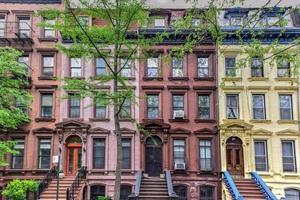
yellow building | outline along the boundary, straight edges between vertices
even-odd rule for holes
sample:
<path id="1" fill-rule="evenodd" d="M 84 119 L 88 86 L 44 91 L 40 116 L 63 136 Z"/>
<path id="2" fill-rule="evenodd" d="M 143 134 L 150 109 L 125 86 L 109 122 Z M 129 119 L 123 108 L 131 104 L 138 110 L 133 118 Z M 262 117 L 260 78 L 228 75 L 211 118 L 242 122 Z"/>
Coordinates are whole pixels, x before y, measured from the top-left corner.
<path id="1" fill-rule="evenodd" d="M 250 172 L 257 171 L 278 198 L 285 196 L 289 189 L 300 191 L 300 138 L 298 122 L 298 88 L 296 78 L 289 74 L 289 68 L 293 68 L 287 63 L 280 64 L 275 62 L 270 64 L 268 61 L 261 62 L 255 58 L 247 66 L 234 70 L 233 68 L 237 62 L 245 56 L 242 46 L 233 45 L 225 46 L 219 48 L 218 64 L 219 86 L 219 108 L 221 152 L 222 171 L 227 171 L 231 174 L 233 178 L 250 178 Z M 270 56 L 266 53 L 265 57 Z"/>

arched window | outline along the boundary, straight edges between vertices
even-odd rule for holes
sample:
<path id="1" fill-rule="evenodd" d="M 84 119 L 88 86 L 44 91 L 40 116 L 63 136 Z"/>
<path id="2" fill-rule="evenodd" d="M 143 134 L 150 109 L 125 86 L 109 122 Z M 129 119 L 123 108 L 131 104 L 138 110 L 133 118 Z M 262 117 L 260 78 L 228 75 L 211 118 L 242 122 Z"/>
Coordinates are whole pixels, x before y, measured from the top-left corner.
<path id="1" fill-rule="evenodd" d="M 120 200 L 127 200 L 129 199 L 128 196 L 129 195 L 132 193 L 132 186 L 130 185 L 121 185 L 120 196 Z"/>
<path id="2" fill-rule="evenodd" d="M 174 186 L 174 191 L 179 198 L 177 199 L 180 200 L 186 200 L 188 199 L 187 194 L 187 187 L 183 185 L 177 185 L 179 186 Z"/>
<path id="3" fill-rule="evenodd" d="M 200 200 L 214 200 L 214 187 L 210 186 L 201 186 L 200 189 Z"/>
<path id="4" fill-rule="evenodd" d="M 292 189 L 286 189 L 285 192 L 285 196 L 286 200 L 300 200 L 300 190 Z"/>
<path id="5" fill-rule="evenodd" d="M 98 185 L 94 185 L 90 187 L 90 199 L 92 200 L 96 200 L 99 198 L 97 197 L 103 196 L 104 198 L 106 194 L 105 193 L 105 186 Z"/>

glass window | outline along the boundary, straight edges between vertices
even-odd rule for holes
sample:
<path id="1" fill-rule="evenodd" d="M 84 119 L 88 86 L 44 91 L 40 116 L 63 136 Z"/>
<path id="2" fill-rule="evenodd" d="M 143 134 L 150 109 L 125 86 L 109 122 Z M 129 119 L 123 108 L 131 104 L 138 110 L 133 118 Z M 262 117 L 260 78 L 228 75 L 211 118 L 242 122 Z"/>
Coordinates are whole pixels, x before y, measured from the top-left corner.
<path id="1" fill-rule="evenodd" d="M 252 94 L 253 112 L 253 119 L 255 119 L 262 120 L 266 118 L 265 115 L 265 96 L 262 94 L 254 94 L 253 96 Z"/>
<path id="2" fill-rule="evenodd" d="M 203 56 L 199 57 L 198 58 L 198 77 L 202 78 L 203 77 L 209 77 L 209 57 L 205 56 L 207 57 L 201 57 Z"/>
<path id="3" fill-rule="evenodd" d="M 280 119 L 283 120 L 291 120 L 293 119 L 292 108 L 292 96 L 290 95 L 279 95 L 280 105 Z"/>
<path id="4" fill-rule="evenodd" d="M 188 200 L 187 191 L 187 187 L 183 185 L 177 185 L 179 186 L 174 186 L 174 191 L 176 194 L 177 196 L 178 194 L 178 200 Z"/>
<path id="5" fill-rule="evenodd" d="M 54 76 L 54 55 L 43 55 L 42 58 L 42 64 L 43 62 L 42 69 L 42 76 L 45 76 L 50 77 Z"/>
<path id="6" fill-rule="evenodd" d="M 147 117 L 150 119 L 154 119 L 159 118 L 159 96 L 156 94 L 150 94 L 152 95 L 147 95 Z"/>
<path id="7" fill-rule="evenodd" d="M 160 17 L 162 18 L 158 18 L 154 19 L 154 27 L 157 28 L 164 28 L 165 26 L 165 21 L 164 17 Z"/>
<path id="8" fill-rule="evenodd" d="M 125 59 L 121 59 L 120 63 L 121 65 L 122 70 L 121 71 L 121 76 L 124 77 L 128 78 L 132 77 L 131 71 L 132 63 L 133 63 L 132 60 Z"/>
<path id="9" fill-rule="evenodd" d="M 159 77 L 159 58 L 158 56 L 156 57 L 151 57 L 147 59 L 147 77 Z"/>
<path id="10" fill-rule="evenodd" d="M 101 138 L 95 138 L 97 139 L 93 139 L 93 168 L 96 169 L 104 169 L 105 167 L 105 139 Z"/>
<path id="11" fill-rule="evenodd" d="M 132 193 L 132 186 L 128 185 L 121 185 L 120 192 L 120 200 L 129 200 L 128 196 Z"/>
<path id="12" fill-rule="evenodd" d="M 296 163 L 295 150 L 295 146 L 294 141 L 282 141 L 282 153 L 283 171 L 286 172 L 296 172 Z"/>
<path id="13" fill-rule="evenodd" d="M 107 71 L 106 73 L 106 64 L 104 60 L 105 59 L 100 58 L 96 58 L 96 76 L 102 75 L 106 75 Z"/>
<path id="14" fill-rule="evenodd" d="M 26 38 L 30 37 L 30 17 L 19 17 L 17 18 L 18 22 L 18 28 L 19 36 L 22 38 Z"/>
<path id="15" fill-rule="evenodd" d="M 45 27 L 44 30 L 44 37 L 47 38 L 54 38 L 55 36 L 55 30 L 51 27 Z M 55 20 L 53 19 L 49 20 L 51 19 L 44 19 L 44 22 L 47 24 L 52 25 L 50 26 L 55 25 Z"/>
<path id="16" fill-rule="evenodd" d="M 71 58 L 70 60 L 71 66 L 70 64 L 71 72 L 71 77 L 78 77 L 82 76 L 81 71 L 81 58 Z"/>
<path id="17" fill-rule="evenodd" d="M 5 16 L 0 16 L 0 37 L 4 37 L 5 35 Z"/>
<path id="18" fill-rule="evenodd" d="M 74 94 L 69 94 L 69 117 L 72 118 L 79 118 L 80 116 L 80 98 Z"/>
<path id="19" fill-rule="evenodd" d="M 18 62 L 24 66 L 26 75 L 29 75 L 29 56 L 27 55 L 23 55 L 18 58 Z"/>
<path id="20" fill-rule="evenodd" d="M 184 95 L 173 95 L 172 97 L 173 107 L 173 111 L 184 111 Z"/>
<path id="21" fill-rule="evenodd" d="M 125 119 L 130 118 L 131 118 L 131 100 L 132 99 L 128 98 L 124 101 L 122 108 L 121 112 L 120 113 L 120 117 L 122 118 L 127 118 Z"/>
<path id="22" fill-rule="evenodd" d="M 256 171 L 268 171 L 268 163 L 267 146 L 267 141 L 261 140 L 263 141 L 256 140 L 255 142 L 254 140 L 255 152 L 255 161 Z"/>
<path id="23" fill-rule="evenodd" d="M 271 26 L 279 26 L 280 25 L 280 21 L 278 17 L 276 16 L 266 16 L 265 19 L 266 21 L 266 25 Z"/>
<path id="24" fill-rule="evenodd" d="M 244 17 L 242 16 L 230 16 L 230 25 L 233 26 L 242 26 L 244 22 Z"/>
<path id="25" fill-rule="evenodd" d="M 184 75 L 184 61 L 183 63 L 184 59 L 182 58 L 180 58 L 172 57 L 172 77 L 183 77 Z"/>
<path id="26" fill-rule="evenodd" d="M 106 118 L 107 108 L 107 106 L 103 103 L 105 102 L 97 101 L 96 99 L 95 104 L 95 118 L 104 119 Z"/>
<path id="27" fill-rule="evenodd" d="M 212 169 L 212 147 L 211 140 L 200 140 L 199 144 L 200 148 L 200 170 L 203 171 L 211 171 Z"/>
<path id="28" fill-rule="evenodd" d="M 100 196 L 101 197 L 105 197 L 106 195 L 105 186 L 95 185 L 94 185 L 90 187 L 90 196 L 91 200 L 98 200 Z"/>
<path id="29" fill-rule="evenodd" d="M 291 73 L 290 75 L 290 64 L 288 60 L 286 59 L 279 59 L 277 62 L 277 76 L 280 77 L 290 77 Z"/>
<path id="30" fill-rule="evenodd" d="M 201 186 L 200 189 L 200 200 L 214 200 L 214 188 L 211 186 Z"/>
<path id="31" fill-rule="evenodd" d="M 51 150 L 51 139 L 39 139 L 39 150 L 38 165 L 40 169 L 48 169 L 50 168 Z"/>
<path id="32" fill-rule="evenodd" d="M 251 69 L 251 76 L 254 77 L 262 77 L 264 76 L 263 71 L 263 63 L 262 58 L 257 57 L 253 57 L 255 58 L 252 58 Z"/>
<path id="33" fill-rule="evenodd" d="M 23 168 L 24 158 L 24 139 L 16 139 L 14 140 L 15 144 L 15 145 L 13 149 L 19 153 L 17 154 L 12 154 L 12 163 L 11 167 L 14 169 L 21 169 Z"/>
<path id="34" fill-rule="evenodd" d="M 52 118 L 53 104 L 53 94 L 41 94 L 41 118 Z"/>
<path id="35" fill-rule="evenodd" d="M 122 143 L 123 155 L 122 165 L 122 169 L 131 169 L 131 139 L 122 139 Z"/>
<path id="36" fill-rule="evenodd" d="M 185 163 L 185 140 L 181 140 L 177 139 L 173 141 L 173 151 L 174 155 L 173 157 L 174 161 L 174 165 L 178 164 Z"/>
<path id="37" fill-rule="evenodd" d="M 236 76 L 236 58 L 234 57 L 226 57 L 225 60 L 225 75 L 228 77 L 232 77 Z"/>
<path id="38" fill-rule="evenodd" d="M 198 115 L 199 119 L 208 119 L 212 118 L 210 116 L 210 96 L 208 95 L 199 95 L 198 98 Z"/>
<path id="39" fill-rule="evenodd" d="M 285 200 L 300 200 L 300 190 L 292 189 L 286 189 L 285 192 Z"/>
<path id="40" fill-rule="evenodd" d="M 227 117 L 229 119 L 238 119 L 239 117 L 239 104 L 238 95 L 236 94 L 230 94 L 226 95 L 226 103 L 227 109 L 226 107 Z"/>

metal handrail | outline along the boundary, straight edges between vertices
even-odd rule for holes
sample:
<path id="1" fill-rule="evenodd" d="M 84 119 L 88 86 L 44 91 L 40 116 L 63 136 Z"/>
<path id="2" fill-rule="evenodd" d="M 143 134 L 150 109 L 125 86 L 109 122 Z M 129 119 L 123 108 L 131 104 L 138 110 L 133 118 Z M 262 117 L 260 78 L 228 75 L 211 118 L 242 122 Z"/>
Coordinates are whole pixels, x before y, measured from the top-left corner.
<path id="1" fill-rule="evenodd" d="M 173 199 L 177 199 L 178 197 L 174 191 L 173 188 L 172 179 L 171 175 L 170 170 L 166 170 L 165 172 L 167 183 L 168 192 L 169 198 Z"/>
<path id="2" fill-rule="evenodd" d="M 268 200 L 278 200 L 278 198 L 276 198 L 276 197 L 270 189 L 259 175 L 257 172 L 251 172 L 252 179 L 256 184 L 259 188 L 260 190 Z"/>
<path id="3" fill-rule="evenodd" d="M 40 182 L 37 192 L 35 192 L 35 196 L 34 194 L 36 200 L 40 198 L 40 196 L 44 190 L 48 187 L 49 183 L 53 180 L 52 179 L 56 177 L 56 166 L 53 167 L 49 170 L 45 176 Z"/>
<path id="4" fill-rule="evenodd" d="M 66 200 L 74 200 L 75 198 L 75 194 L 80 185 L 81 181 L 85 179 L 86 179 L 87 169 L 88 168 L 84 166 L 79 169 L 75 179 L 72 184 L 70 188 L 67 188 L 66 195 Z"/>
<path id="5" fill-rule="evenodd" d="M 231 195 L 234 200 L 244 200 L 243 196 L 240 194 L 230 174 L 228 173 L 230 172 L 225 171 L 223 172 L 225 184 Z"/>
<path id="6" fill-rule="evenodd" d="M 131 199 L 137 199 L 139 195 L 141 186 L 142 176 L 142 172 L 140 169 L 138 172 L 137 170 L 136 177 L 135 188 L 134 193 L 133 193 L 128 196 L 130 200 Z"/>

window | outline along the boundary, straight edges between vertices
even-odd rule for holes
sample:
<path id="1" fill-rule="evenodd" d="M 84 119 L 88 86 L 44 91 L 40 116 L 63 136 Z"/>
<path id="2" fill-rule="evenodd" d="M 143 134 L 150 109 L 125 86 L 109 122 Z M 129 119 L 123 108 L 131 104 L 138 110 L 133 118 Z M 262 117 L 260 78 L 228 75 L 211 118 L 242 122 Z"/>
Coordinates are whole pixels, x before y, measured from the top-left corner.
<path id="1" fill-rule="evenodd" d="M 128 196 L 132 193 L 132 186 L 128 185 L 121 185 L 120 192 L 120 200 L 129 200 Z"/>
<path id="2" fill-rule="evenodd" d="M 262 77 L 264 76 L 263 71 L 263 63 L 262 58 L 257 57 L 253 57 L 255 58 L 252 58 L 251 69 L 251 76 L 254 77 Z"/>
<path id="3" fill-rule="evenodd" d="M 239 117 L 239 104 L 238 95 L 236 94 L 230 94 L 226 95 L 226 103 L 227 109 L 226 107 L 227 117 L 229 119 L 238 119 Z"/>
<path id="4" fill-rule="evenodd" d="M 263 140 L 259 141 L 260 140 L 256 140 L 255 142 L 254 140 L 255 154 L 255 161 L 256 171 L 268 171 L 268 163 L 267 146 L 267 141 Z"/>
<path id="5" fill-rule="evenodd" d="M 174 111 L 184 111 L 184 95 L 172 95 L 172 99 L 173 111 L 173 116 L 175 116 Z"/>
<path id="6" fill-rule="evenodd" d="M 236 58 L 234 57 L 226 57 L 225 60 L 225 75 L 228 77 L 232 77 L 236 76 Z"/>
<path id="7" fill-rule="evenodd" d="M 253 114 L 253 119 L 264 120 L 266 118 L 265 115 L 265 96 L 262 94 L 254 94 L 253 96 L 252 94 Z"/>
<path id="8" fill-rule="evenodd" d="M 16 139 L 14 140 L 15 144 L 15 145 L 13 149 L 19 153 L 17 154 L 12 154 L 12 165 L 11 165 L 13 169 L 21 169 L 23 168 L 24 158 L 24 139 Z"/>
<path id="9" fill-rule="evenodd" d="M 280 119 L 283 120 L 291 120 L 293 119 L 292 106 L 292 96 L 290 95 L 279 95 L 280 105 Z"/>
<path id="10" fill-rule="evenodd" d="M 188 200 L 187 191 L 187 187 L 183 185 L 177 185 L 179 186 L 174 186 L 174 191 L 176 194 L 177 196 L 178 194 L 178 200 Z"/>
<path id="11" fill-rule="evenodd" d="M 55 36 L 55 30 L 51 27 L 45 27 L 44 30 L 44 37 L 47 38 L 54 38 Z M 55 25 L 55 20 L 53 19 L 49 20 L 51 19 L 44 19 L 44 22 L 47 24 L 52 25 L 50 26 Z"/>
<path id="12" fill-rule="evenodd" d="M 205 77 L 209 77 L 209 57 L 204 57 L 200 56 L 202 57 L 198 57 L 198 77 L 202 78 Z"/>
<path id="13" fill-rule="evenodd" d="M 26 38 L 30 37 L 30 17 L 19 17 L 17 18 L 18 22 L 18 32 L 20 37 L 22 38 Z"/>
<path id="14" fill-rule="evenodd" d="M 131 169 L 131 139 L 122 139 L 122 144 L 123 156 L 122 165 L 122 169 Z"/>
<path id="15" fill-rule="evenodd" d="M 200 140 L 200 170 L 203 171 L 211 171 L 212 169 L 212 147 L 211 140 Z"/>
<path id="16" fill-rule="evenodd" d="M 229 21 L 230 19 L 230 26 L 242 26 L 244 23 L 244 17 L 240 15 L 232 15 L 234 16 L 230 16 Z"/>
<path id="17" fill-rule="evenodd" d="M 183 77 L 184 75 L 184 67 L 183 60 L 184 62 L 183 58 L 180 58 L 172 57 L 172 77 Z"/>
<path id="18" fill-rule="evenodd" d="M 42 58 L 42 76 L 51 77 L 55 76 L 54 75 L 54 55 L 43 55 Z"/>
<path id="19" fill-rule="evenodd" d="M 147 59 L 147 77 L 159 77 L 159 58 L 158 56 L 156 57 L 151 57 Z"/>
<path id="20" fill-rule="evenodd" d="M 71 66 L 70 64 L 71 72 L 71 77 L 80 77 L 82 75 L 81 72 L 81 58 L 71 58 L 70 60 Z"/>
<path id="21" fill-rule="evenodd" d="M 121 73 L 122 77 L 130 78 L 132 76 L 131 72 L 132 60 L 125 59 L 121 59 L 120 63 L 121 65 L 121 69 L 122 67 Z"/>
<path id="22" fill-rule="evenodd" d="M 163 16 L 161 17 L 156 17 L 154 20 L 154 27 L 157 28 L 164 28 L 165 26 L 165 20 Z"/>
<path id="23" fill-rule="evenodd" d="M 106 75 L 106 64 L 104 60 L 105 59 L 100 58 L 96 58 L 96 67 L 95 65 L 96 70 L 95 72 L 96 76 L 102 75 Z"/>
<path id="24" fill-rule="evenodd" d="M 282 155 L 283 171 L 286 172 L 296 172 L 296 164 L 295 149 L 295 145 L 294 141 L 290 141 L 286 140 L 287 141 L 282 141 Z"/>
<path id="25" fill-rule="evenodd" d="M 201 19 L 197 18 L 193 18 L 192 20 L 191 18 L 191 26 L 193 27 L 197 27 L 201 25 Z"/>
<path id="26" fill-rule="evenodd" d="M 72 118 L 79 118 L 80 116 L 80 98 L 74 94 L 69 94 L 69 117 Z"/>
<path id="27" fill-rule="evenodd" d="M 147 118 L 152 119 L 160 118 L 159 117 L 159 96 L 156 94 L 150 94 L 152 95 L 147 95 Z"/>
<path id="28" fill-rule="evenodd" d="M 87 16 L 79 16 L 77 17 L 80 24 L 84 27 L 88 27 L 89 25 L 89 17 Z"/>
<path id="29" fill-rule="evenodd" d="M 281 60 L 277 60 L 277 76 L 280 77 L 290 77 L 291 73 L 290 75 L 290 64 L 288 60 L 284 59 L 279 59 Z"/>
<path id="30" fill-rule="evenodd" d="M 94 185 L 90 187 L 90 196 L 91 200 L 96 200 L 100 199 L 97 197 L 104 197 L 106 196 L 105 187 L 106 186 Z"/>
<path id="31" fill-rule="evenodd" d="M 174 165 L 178 164 L 185 163 L 185 140 L 181 139 L 182 140 L 177 139 L 173 141 L 173 153 L 174 153 L 173 157 L 174 161 Z"/>
<path id="32" fill-rule="evenodd" d="M 29 56 L 27 55 L 23 55 L 18 58 L 18 62 L 24 66 L 26 75 L 29 75 Z"/>
<path id="33" fill-rule="evenodd" d="M 279 26 L 280 25 L 280 21 L 278 17 L 276 16 L 265 16 L 265 21 L 266 25 L 271 26 Z"/>
<path id="34" fill-rule="evenodd" d="M 285 192 L 285 200 L 300 200 L 300 190 L 292 189 L 286 189 Z"/>
<path id="35" fill-rule="evenodd" d="M 99 138 L 95 139 L 93 139 L 93 168 L 96 169 L 104 169 L 105 167 L 105 139 Z"/>
<path id="36" fill-rule="evenodd" d="M 106 112 L 107 106 L 103 103 L 105 102 L 99 101 L 96 100 L 95 103 L 95 118 L 104 119 L 106 118 L 106 114 L 107 110 Z"/>
<path id="37" fill-rule="evenodd" d="M 200 200 L 214 200 L 214 188 L 211 186 L 201 186 L 200 189 Z"/>
<path id="38" fill-rule="evenodd" d="M 0 16 L 0 37 L 4 37 L 5 35 L 5 16 Z"/>
<path id="39" fill-rule="evenodd" d="M 39 139 L 39 150 L 38 163 L 39 169 L 49 169 L 50 167 L 51 149 L 51 139 Z"/>
<path id="40" fill-rule="evenodd" d="M 123 104 L 122 109 L 120 113 L 120 117 L 124 119 L 131 118 L 131 100 L 132 99 L 129 98 L 125 99 L 125 100 Z"/>
<path id="41" fill-rule="evenodd" d="M 210 116 L 210 96 L 208 95 L 199 95 L 198 98 L 198 115 L 199 119 L 208 119 L 212 118 Z"/>
<path id="42" fill-rule="evenodd" d="M 41 94 L 41 118 L 52 118 L 53 102 L 53 94 Z"/>

